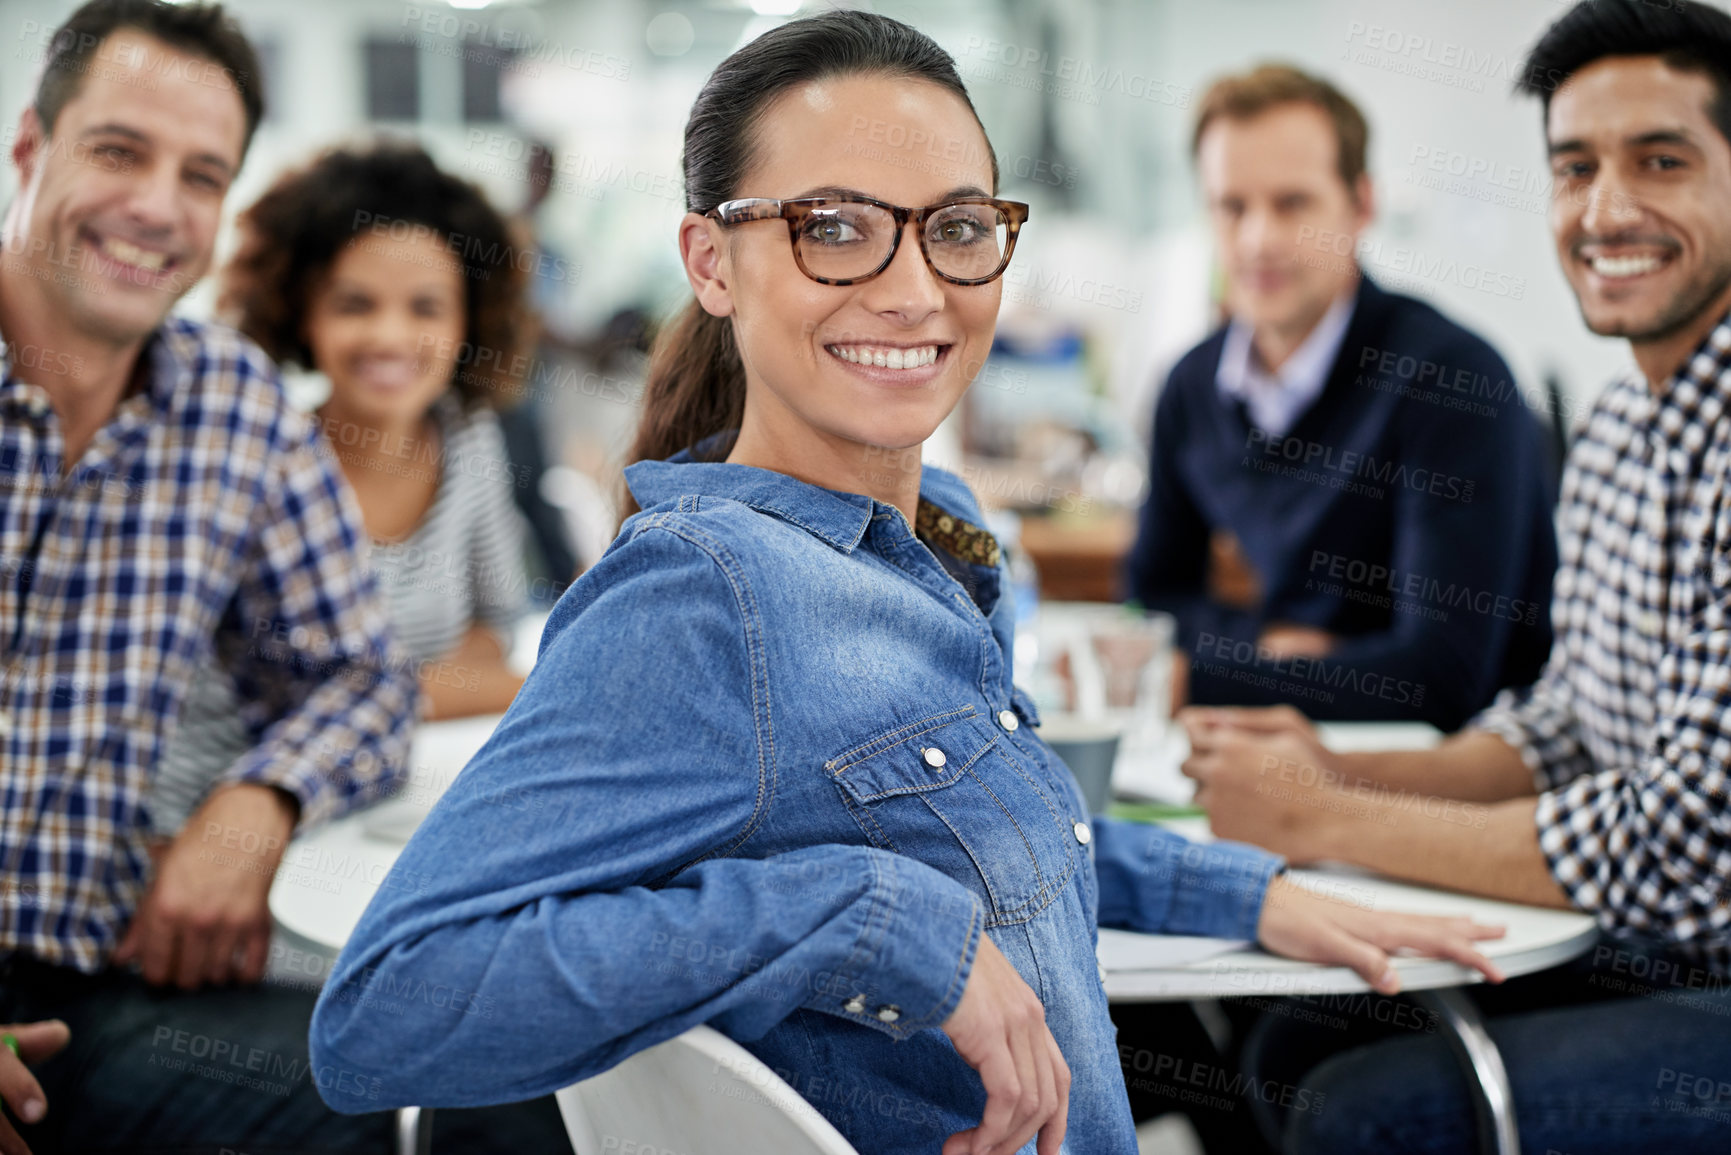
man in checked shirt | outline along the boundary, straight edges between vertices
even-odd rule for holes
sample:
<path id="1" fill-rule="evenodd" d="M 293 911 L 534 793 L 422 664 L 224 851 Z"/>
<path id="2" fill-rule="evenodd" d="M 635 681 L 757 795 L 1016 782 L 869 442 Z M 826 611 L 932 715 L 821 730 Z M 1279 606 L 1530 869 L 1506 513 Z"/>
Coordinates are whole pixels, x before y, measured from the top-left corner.
<path id="1" fill-rule="evenodd" d="M 1561 498 L 1552 657 L 1534 686 L 1505 692 L 1463 730 L 1428 752 L 1335 754 L 1294 711 L 1195 711 L 1185 718 L 1194 751 L 1186 766 L 1219 836 L 1259 843 L 1297 860 L 1343 860 L 1430 885 L 1596 914 L 1607 936 L 1578 966 L 1511 982 L 1484 1003 L 1511 1076 L 1523 1150 L 1723 1150 L 1731 1146 L 1731 655 L 1731 35 L 1731 15 L 1705 5 L 1591 0 L 1564 14 L 1531 51 L 1520 86 L 1543 102 L 1553 184 L 1550 219 L 1559 258 L 1590 330 L 1627 339 L 1638 371 L 1601 395 L 1570 455 Z M 1472 1150 L 1473 1116 L 1443 1043 L 1433 1035 L 1378 1042 L 1309 1066 L 1366 1032 L 1334 1030 L 1332 1041 L 1277 1027 L 1267 1018 L 1252 1035 L 1250 1060 L 1327 1095 L 1324 1113 L 1265 1122 L 1294 1151 Z"/>
<path id="2" fill-rule="evenodd" d="M 273 364 L 237 333 L 168 317 L 171 306 L 208 270 L 223 201 L 262 113 L 255 53 L 220 8 L 179 7 L 154 0 L 95 0 L 44 41 L 45 71 L 10 149 L 21 188 L 6 217 L 0 261 L 0 913 L 0 1027 L 17 1045 L 0 1051 L 0 1150 L 170 1150 L 377 1151 L 388 1150 L 389 1114 L 342 1118 L 319 1102 L 318 1085 L 366 1097 L 365 1079 L 308 1067 L 305 1037 L 313 995 L 300 990 L 244 988 L 261 977 L 271 929 L 266 900 L 277 863 L 296 825 L 320 821 L 384 792 L 403 776 L 417 688 L 397 658 L 362 555 L 361 519 L 309 422 L 288 408 Z M 232 768 L 154 865 L 143 804 L 156 758 L 192 675 L 213 647 L 235 675 L 257 745 Z"/>

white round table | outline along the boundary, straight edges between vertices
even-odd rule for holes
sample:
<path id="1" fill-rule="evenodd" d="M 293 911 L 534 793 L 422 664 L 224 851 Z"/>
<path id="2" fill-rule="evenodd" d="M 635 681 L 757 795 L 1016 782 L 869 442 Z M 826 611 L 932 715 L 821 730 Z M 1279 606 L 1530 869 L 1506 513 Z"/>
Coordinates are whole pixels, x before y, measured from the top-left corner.
<path id="1" fill-rule="evenodd" d="M 409 782 L 398 795 L 382 803 L 338 818 L 290 842 L 271 890 L 269 904 L 273 917 L 301 950 L 323 949 L 333 955 L 344 945 L 416 826 L 491 734 L 502 716 L 488 716 L 422 724 L 411 745 Z"/>

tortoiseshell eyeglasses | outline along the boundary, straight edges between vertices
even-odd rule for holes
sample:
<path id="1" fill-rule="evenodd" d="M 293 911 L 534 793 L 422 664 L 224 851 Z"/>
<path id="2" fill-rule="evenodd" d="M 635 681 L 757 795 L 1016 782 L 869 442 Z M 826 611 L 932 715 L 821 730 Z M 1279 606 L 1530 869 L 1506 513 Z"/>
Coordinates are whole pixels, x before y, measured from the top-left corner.
<path id="1" fill-rule="evenodd" d="M 974 286 L 989 283 L 1004 273 L 1013 252 L 1019 229 L 1028 217 L 1028 204 L 986 197 L 962 197 L 920 208 L 901 207 L 858 195 L 833 195 L 788 199 L 750 198 L 725 201 L 703 215 L 729 225 L 780 218 L 786 220 L 796 263 L 805 275 L 825 285 L 853 285 L 877 276 L 892 262 L 909 221 L 916 223 L 922 254 L 935 275 L 955 285 Z"/>

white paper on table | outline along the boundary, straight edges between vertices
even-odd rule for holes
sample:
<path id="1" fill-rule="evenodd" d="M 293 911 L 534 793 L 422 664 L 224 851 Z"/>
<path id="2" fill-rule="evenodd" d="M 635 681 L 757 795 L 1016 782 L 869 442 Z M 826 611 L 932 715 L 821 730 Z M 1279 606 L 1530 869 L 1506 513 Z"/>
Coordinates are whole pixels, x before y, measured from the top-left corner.
<path id="1" fill-rule="evenodd" d="M 1146 934 L 1111 928 L 1099 928 L 1097 959 L 1100 966 L 1109 971 L 1161 970 L 1184 966 L 1241 950 L 1251 945 L 1248 941 L 1196 936 Z"/>
<path id="2" fill-rule="evenodd" d="M 1159 741 L 1139 751 L 1121 747 L 1112 772 L 1112 789 L 1115 796 L 1173 804 L 1187 804 L 1193 796 L 1195 783 L 1181 774 L 1180 766 L 1189 753 L 1189 742 L 1181 726 L 1168 726 Z"/>

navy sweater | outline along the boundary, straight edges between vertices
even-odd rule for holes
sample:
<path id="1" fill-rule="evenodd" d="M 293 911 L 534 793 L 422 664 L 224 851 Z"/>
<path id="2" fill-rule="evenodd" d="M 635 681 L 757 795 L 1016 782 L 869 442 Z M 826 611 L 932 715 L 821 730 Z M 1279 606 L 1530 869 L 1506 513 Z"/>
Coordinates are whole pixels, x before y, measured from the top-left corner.
<path id="1" fill-rule="evenodd" d="M 1284 437 L 1269 436 L 1246 421 L 1242 406 L 1219 395 L 1215 379 L 1225 331 L 1217 332 L 1177 363 L 1158 402 L 1153 427 L 1150 492 L 1126 569 L 1131 596 L 1179 619 L 1179 643 L 1191 659 L 1189 701 L 1200 704 L 1293 704 L 1315 719 L 1424 720 L 1447 730 L 1459 727 L 1501 687 L 1533 681 L 1550 651 L 1550 584 L 1558 561 L 1541 424 L 1525 406 L 1505 363 L 1487 343 L 1420 301 L 1383 291 L 1363 277 L 1352 320 L 1323 392 Z M 1210 534 L 1216 529 L 1234 533 L 1261 581 L 1261 603 L 1250 612 L 1214 603 L 1205 589 Z M 1275 658 L 1255 645 L 1264 628 L 1277 621 L 1318 627 L 1341 639 L 1327 658 Z"/>

